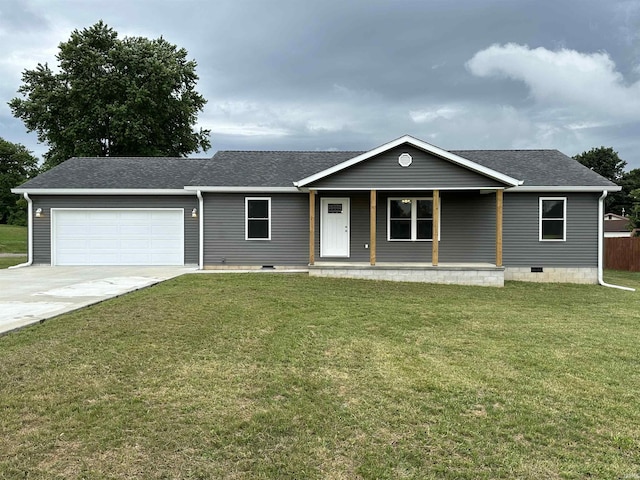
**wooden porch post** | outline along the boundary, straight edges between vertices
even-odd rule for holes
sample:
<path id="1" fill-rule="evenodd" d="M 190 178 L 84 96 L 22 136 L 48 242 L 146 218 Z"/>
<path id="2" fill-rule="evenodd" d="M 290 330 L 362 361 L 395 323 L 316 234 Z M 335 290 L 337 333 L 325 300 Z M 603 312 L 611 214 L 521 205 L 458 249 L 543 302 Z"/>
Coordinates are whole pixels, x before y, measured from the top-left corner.
<path id="1" fill-rule="evenodd" d="M 496 190 L 496 266 L 501 267 L 503 263 L 502 253 L 503 254 L 502 248 L 503 244 L 503 190 L 499 189 L 500 190 Z"/>
<path id="2" fill-rule="evenodd" d="M 376 265 L 376 229 L 377 207 L 377 194 L 376 190 L 371 190 L 370 195 L 370 245 L 369 243 L 370 251 L 370 265 Z"/>
<path id="3" fill-rule="evenodd" d="M 309 190 L 309 265 L 314 265 L 315 257 L 315 190 Z"/>
<path id="4" fill-rule="evenodd" d="M 433 190 L 433 210 L 432 233 L 432 266 L 438 266 L 439 243 L 438 241 L 439 233 L 439 227 L 438 220 L 440 216 L 439 213 L 440 206 L 439 205 L 439 190 Z"/>

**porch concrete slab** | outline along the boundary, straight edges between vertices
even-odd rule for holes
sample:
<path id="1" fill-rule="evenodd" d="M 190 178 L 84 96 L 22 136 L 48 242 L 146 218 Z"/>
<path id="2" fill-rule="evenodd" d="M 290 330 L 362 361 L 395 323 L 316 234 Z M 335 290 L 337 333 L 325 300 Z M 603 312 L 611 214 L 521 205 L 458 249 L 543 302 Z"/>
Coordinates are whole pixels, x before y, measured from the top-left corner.
<path id="1" fill-rule="evenodd" d="M 503 267 L 498 267 L 494 264 L 488 263 L 446 263 L 440 262 L 437 266 L 433 266 L 430 262 L 378 262 L 373 266 L 366 262 L 331 262 L 321 261 L 314 264 L 311 268 L 316 267 L 328 267 L 369 269 L 382 269 L 386 268 L 397 269 L 458 269 L 465 270 L 472 269 L 476 270 L 481 269 L 488 269 L 503 270 Z"/>
<path id="2" fill-rule="evenodd" d="M 195 271 L 195 267 L 156 267 L 134 266 L 64 267 L 33 266 L 14 269 L 0 269 L 0 334 L 32 324 L 71 311 L 93 304 L 185 274 Z"/>

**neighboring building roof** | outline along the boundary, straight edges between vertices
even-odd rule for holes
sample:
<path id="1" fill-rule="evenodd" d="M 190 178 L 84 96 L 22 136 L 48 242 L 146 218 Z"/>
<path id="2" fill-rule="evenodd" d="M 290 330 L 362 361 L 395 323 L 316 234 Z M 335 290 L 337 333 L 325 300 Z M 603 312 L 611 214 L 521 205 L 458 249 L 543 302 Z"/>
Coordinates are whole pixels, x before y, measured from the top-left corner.
<path id="1" fill-rule="evenodd" d="M 210 159 L 155 157 L 98 157 L 72 158 L 13 190 L 17 193 L 34 190 L 42 192 L 46 190 L 148 190 L 182 190 L 186 187 L 205 187 L 238 188 L 245 187 L 294 189 L 294 182 L 312 177 L 321 172 L 348 168 L 349 162 L 379 149 L 368 151 L 219 151 Z M 556 150 L 453 150 L 446 154 L 461 165 L 475 163 L 479 172 L 492 172 L 525 183 L 513 190 L 524 190 L 530 187 L 585 187 L 620 190 L 616 185 Z"/>
<path id="2" fill-rule="evenodd" d="M 624 219 L 619 219 L 605 220 L 604 225 L 604 232 L 630 232 L 629 226 L 630 224 L 629 219 L 623 218 Z"/>

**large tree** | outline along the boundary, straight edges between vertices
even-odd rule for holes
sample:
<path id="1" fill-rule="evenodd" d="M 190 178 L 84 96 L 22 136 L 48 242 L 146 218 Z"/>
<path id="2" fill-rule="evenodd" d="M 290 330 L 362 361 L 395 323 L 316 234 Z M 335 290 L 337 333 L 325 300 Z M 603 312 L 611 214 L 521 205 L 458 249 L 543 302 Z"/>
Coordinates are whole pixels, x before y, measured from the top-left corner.
<path id="1" fill-rule="evenodd" d="M 615 183 L 619 184 L 625 174 L 624 169 L 627 164 L 624 160 L 620 159 L 617 152 L 611 147 L 607 147 L 601 146 L 574 156 L 573 158 L 592 170 Z M 627 201 L 628 192 L 622 191 L 612 193 L 605 199 L 605 209 L 609 212 L 620 214 L 622 208 Z"/>
<path id="2" fill-rule="evenodd" d="M 637 189 L 640 193 L 640 169 L 633 169 L 628 172 L 625 172 L 618 182 L 619 185 L 622 186 L 622 191 L 616 194 L 619 198 L 618 203 L 613 208 L 614 213 L 629 215 L 633 207 L 640 199 L 633 195 L 633 191 Z"/>
<path id="3" fill-rule="evenodd" d="M 610 147 L 601 146 L 574 156 L 573 158 L 592 170 L 604 177 L 614 182 L 618 182 L 623 175 L 626 162 L 618 157 L 618 153 Z"/>
<path id="4" fill-rule="evenodd" d="M 46 63 L 23 73 L 23 83 L 18 90 L 22 97 L 13 98 L 9 103 L 15 117 L 22 119 L 29 131 L 36 131 L 41 142 L 45 142 L 51 147 L 45 155 L 45 170 L 73 156 L 183 156 L 201 149 L 206 150 L 210 147 L 209 130 L 195 129 L 198 114 L 207 102 L 195 89 L 198 78 L 195 72 L 197 62 L 187 59 L 187 51 L 171 44 L 162 38 L 152 40 L 142 37 L 126 37 L 119 39 L 117 33 L 101 21 L 81 31 L 74 30 L 69 40 L 60 44 L 57 59 L 59 68 L 54 72 Z"/>
<path id="5" fill-rule="evenodd" d="M 0 138 L 0 224 L 13 224 L 26 225 L 26 203 L 20 197 L 10 192 L 11 188 L 14 188 L 38 173 L 38 160 L 24 145 L 12 143 Z"/>
<path id="6" fill-rule="evenodd" d="M 635 236 L 640 236 L 640 188 L 631 191 L 629 195 L 633 202 L 629 212 L 630 226 Z"/>

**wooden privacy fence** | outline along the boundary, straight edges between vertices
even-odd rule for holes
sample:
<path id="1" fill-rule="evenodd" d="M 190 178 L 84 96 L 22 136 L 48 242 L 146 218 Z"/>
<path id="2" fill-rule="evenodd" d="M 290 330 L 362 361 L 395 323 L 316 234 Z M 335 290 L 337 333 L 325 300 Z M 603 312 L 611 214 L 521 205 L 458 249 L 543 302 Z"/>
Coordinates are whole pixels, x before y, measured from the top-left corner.
<path id="1" fill-rule="evenodd" d="M 622 237 L 620 238 L 605 238 L 604 247 L 604 267 L 608 269 L 624 270 L 629 271 L 640 271 L 640 237 Z"/>

